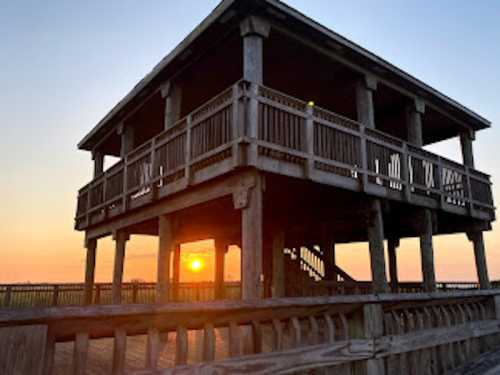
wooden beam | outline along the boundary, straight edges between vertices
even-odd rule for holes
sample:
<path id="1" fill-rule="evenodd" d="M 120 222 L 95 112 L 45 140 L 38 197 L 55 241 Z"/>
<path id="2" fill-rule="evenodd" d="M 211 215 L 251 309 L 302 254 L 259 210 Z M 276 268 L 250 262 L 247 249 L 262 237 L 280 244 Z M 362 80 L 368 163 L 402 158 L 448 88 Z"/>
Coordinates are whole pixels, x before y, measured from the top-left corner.
<path id="1" fill-rule="evenodd" d="M 225 255 L 228 249 L 228 243 L 225 239 L 217 238 L 215 240 L 215 276 L 214 289 L 215 299 L 224 299 L 225 295 L 224 286 L 224 261 Z"/>
<path id="2" fill-rule="evenodd" d="M 422 233 L 420 237 L 421 261 L 423 281 L 424 291 L 427 292 L 432 292 L 436 290 L 436 282 L 434 264 L 433 237 L 433 217 L 431 210 L 427 209 L 423 209 L 422 226 Z"/>
<path id="3" fill-rule="evenodd" d="M 169 299 L 170 275 L 170 255 L 173 251 L 174 243 L 174 224 L 172 215 L 162 215 L 158 217 L 159 231 L 159 242 L 157 266 L 156 303 L 166 303 Z"/>
<path id="4" fill-rule="evenodd" d="M 397 249 L 400 243 L 399 239 L 389 238 L 388 243 L 388 259 L 389 263 L 390 285 L 392 293 L 397 293 L 398 289 L 399 279 L 398 281 L 397 258 Z"/>
<path id="5" fill-rule="evenodd" d="M 173 258 L 173 264 L 172 262 L 173 270 L 173 283 L 172 287 L 173 291 L 172 298 L 175 302 L 179 300 L 179 294 L 180 272 L 180 267 L 181 261 L 180 263 L 181 253 L 181 245 L 177 242 L 174 247 Z"/>
<path id="6" fill-rule="evenodd" d="M 103 174 L 104 170 L 104 160 L 105 156 L 103 152 L 98 150 L 94 150 L 93 152 L 92 150 L 92 159 L 94 162 L 94 173 L 93 175 L 94 179 L 98 177 Z"/>
<path id="7" fill-rule="evenodd" d="M 93 298 L 93 291 L 95 279 L 95 267 L 96 257 L 97 239 L 86 241 L 87 254 L 86 255 L 85 281 L 84 288 L 84 305 L 88 305 L 92 304 Z"/>
<path id="8" fill-rule="evenodd" d="M 476 231 L 467 233 L 469 240 L 473 243 L 475 259 L 477 273 L 480 286 L 481 289 L 488 289 L 491 287 L 489 279 L 486 259 L 483 232 L 481 231 Z"/>
<path id="9" fill-rule="evenodd" d="M 285 241 L 285 234 L 284 230 L 276 230 L 273 232 L 272 243 L 272 297 L 277 298 L 285 296 L 285 257 L 284 253 Z"/>
<path id="10" fill-rule="evenodd" d="M 250 16 L 243 20 L 240 25 L 240 32 L 243 39 L 243 79 L 253 83 L 263 84 L 263 40 L 268 37 L 270 29 L 269 23 L 261 18 L 253 16 Z"/>
<path id="11" fill-rule="evenodd" d="M 263 203 L 262 178 L 257 172 L 255 175 L 255 184 L 253 187 L 246 189 L 246 204 L 241 210 L 242 229 L 241 270 L 242 276 L 242 299 L 251 299 L 260 298 L 261 294 L 260 289 L 262 270 L 263 232 Z"/>
<path id="12" fill-rule="evenodd" d="M 373 199 L 371 203 L 368 224 L 368 234 L 370 257 L 373 288 L 374 293 L 384 293 L 388 292 L 388 287 L 385 267 L 384 244 L 384 232 L 382 212 L 381 203 L 379 199 Z"/>
<path id="13" fill-rule="evenodd" d="M 119 230 L 113 234 L 113 238 L 116 244 L 113 276 L 112 293 L 112 304 L 120 304 L 121 302 L 122 286 L 123 274 L 125 255 L 126 243 L 129 239 L 129 236 L 127 232 L 123 230 Z"/>
<path id="14" fill-rule="evenodd" d="M 366 75 L 356 83 L 356 98 L 357 116 L 357 120 L 369 128 L 375 128 L 375 114 L 373 98 L 373 91 L 375 91 L 377 87 L 377 83 L 376 78 L 370 75 Z"/>
<path id="15" fill-rule="evenodd" d="M 418 99 L 414 99 L 412 103 L 407 106 L 406 111 L 406 116 L 407 138 L 408 142 L 418 147 L 423 147 L 423 136 L 422 117 L 425 112 L 425 106 L 424 102 Z"/>
<path id="16" fill-rule="evenodd" d="M 123 159 L 130 152 L 134 149 L 135 145 L 135 128 L 130 125 L 125 125 L 123 122 L 118 128 L 118 133 L 121 137 L 121 141 L 120 156 Z"/>
<path id="17" fill-rule="evenodd" d="M 473 147 L 472 143 L 475 138 L 474 134 L 471 130 L 467 132 L 460 133 L 460 139 L 463 162 L 464 165 L 470 168 L 474 168 L 475 166 L 474 160 Z"/>

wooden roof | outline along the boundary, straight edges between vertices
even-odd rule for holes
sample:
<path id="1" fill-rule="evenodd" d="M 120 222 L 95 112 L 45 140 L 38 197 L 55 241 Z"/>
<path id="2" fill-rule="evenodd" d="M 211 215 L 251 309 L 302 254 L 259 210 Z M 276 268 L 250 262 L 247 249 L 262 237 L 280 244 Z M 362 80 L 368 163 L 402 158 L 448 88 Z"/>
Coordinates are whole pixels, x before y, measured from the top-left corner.
<path id="1" fill-rule="evenodd" d="M 111 131 L 121 120 L 128 111 L 154 92 L 158 91 L 160 87 L 196 49 L 207 44 L 207 40 L 214 40 L 226 31 L 231 19 L 233 24 L 249 14 L 261 14 L 298 34 L 311 39 L 338 55 L 339 60 L 346 63 L 355 70 L 374 75 L 382 82 L 405 91 L 411 96 L 418 96 L 423 98 L 425 102 L 445 112 L 460 124 L 473 130 L 485 129 L 491 125 L 488 120 L 454 100 L 367 50 L 313 20 L 278 0 L 223 0 L 179 45 L 165 57 L 82 139 L 78 145 L 80 149 L 91 150 L 100 139 Z"/>

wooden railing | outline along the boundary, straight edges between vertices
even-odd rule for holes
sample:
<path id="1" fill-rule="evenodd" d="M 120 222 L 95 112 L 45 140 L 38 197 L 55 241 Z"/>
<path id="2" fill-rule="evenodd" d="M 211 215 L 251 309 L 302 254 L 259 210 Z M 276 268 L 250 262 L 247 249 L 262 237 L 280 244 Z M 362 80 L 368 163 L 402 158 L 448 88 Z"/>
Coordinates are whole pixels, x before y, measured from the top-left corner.
<path id="1" fill-rule="evenodd" d="M 84 285 L 79 283 L 65 284 L 8 284 L 0 285 L 0 308 L 23 308 L 55 306 L 82 305 L 84 300 Z M 207 301 L 215 299 L 214 282 L 182 282 L 177 285 L 173 284 L 170 289 L 170 300 L 181 302 Z M 155 303 L 156 297 L 156 283 L 136 282 L 138 283 L 122 283 L 122 300 L 124 304 L 148 304 Z M 112 283 L 96 283 L 94 286 L 92 304 L 112 304 Z M 226 299 L 240 299 L 240 282 L 225 282 L 224 287 L 224 295 Z"/>
<path id="2" fill-rule="evenodd" d="M 319 107 L 311 107 L 305 102 L 268 88 L 241 81 L 226 90 L 163 132 L 141 145 L 104 173 L 79 191 L 76 219 L 76 229 L 82 229 L 164 197 L 242 166 L 251 165 L 267 171 L 303 178 L 387 198 L 401 200 L 428 207 L 476 217 L 485 220 L 494 220 L 494 209 L 490 179 L 487 175 L 409 144 L 401 140 Z M 250 144 L 248 157 L 239 157 L 238 147 Z"/>
<path id="3" fill-rule="evenodd" d="M 17 373 L 39 373 L 50 374 L 65 369 L 65 373 L 83 374 L 96 372 L 118 374 L 238 373 L 271 374 L 327 369 L 334 372 L 354 374 L 441 374 L 465 363 L 485 351 L 500 347 L 500 297 L 498 292 L 475 291 L 431 294 L 373 295 L 342 297 L 289 298 L 260 300 L 207 302 L 202 304 L 177 303 L 152 306 L 143 305 L 99 306 L 34 310 L 0 311 L 0 343 L 16 350 L 0 350 L 0 366 L 6 375 Z M 69 342 L 74 354 L 62 358 L 57 355 L 66 349 Z M 103 348 L 97 352 L 89 348 Z M 94 346 L 104 342 L 104 346 Z"/>
<path id="4" fill-rule="evenodd" d="M 80 283 L 65 284 L 6 284 L 0 285 L 0 309 L 10 309 L 57 306 L 73 306 L 82 305 L 84 300 L 84 285 Z M 311 274 L 308 268 L 300 265 L 298 258 L 294 260 L 290 257 L 289 262 L 298 264 L 289 265 L 286 279 L 288 288 L 286 296 L 292 297 L 313 296 L 356 295 L 372 293 L 372 286 L 370 281 L 356 281 L 339 278 L 333 281 L 319 280 L 315 281 L 315 273 Z M 170 290 L 170 301 L 181 302 L 197 302 L 215 300 L 214 282 L 182 282 L 176 286 L 172 284 Z M 122 300 L 124 304 L 151 304 L 156 302 L 156 283 L 137 282 L 137 283 L 122 283 Z M 112 285 L 108 283 L 98 283 L 94 285 L 92 303 L 98 305 L 112 304 Z M 441 292 L 475 290 L 479 290 L 479 283 L 464 281 L 449 281 L 445 282 L 437 282 L 436 289 Z M 224 299 L 241 299 L 241 291 L 239 282 L 224 282 Z M 399 282 L 397 293 L 418 293 L 424 291 L 422 282 Z M 500 281 L 492 281 L 491 285 L 492 289 L 500 289 Z"/>

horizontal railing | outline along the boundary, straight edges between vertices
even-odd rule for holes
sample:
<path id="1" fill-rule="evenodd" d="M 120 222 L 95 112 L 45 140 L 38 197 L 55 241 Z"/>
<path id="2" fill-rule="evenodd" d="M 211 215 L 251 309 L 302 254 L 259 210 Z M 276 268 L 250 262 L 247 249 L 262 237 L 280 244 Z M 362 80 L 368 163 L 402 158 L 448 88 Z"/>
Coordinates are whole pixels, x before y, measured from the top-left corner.
<path id="1" fill-rule="evenodd" d="M 184 189 L 190 185 L 205 181 L 241 166 L 250 165 L 268 171 L 312 180 L 374 195 L 411 202 L 415 204 L 472 216 L 485 220 L 495 219 L 490 176 L 465 166 L 339 115 L 263 86 L 257 86 L 241 81 L 226 90 L 175 124 L 129 153 L 126 157 L 79 191 L 76 219 L 76 229 L 82 229 Z M 245 145 L 246 157 L 241 157 L 239 147 Z"/>
<path id="2" fill-rule="evenodd" d="M 6 284 L 0 285 L 0 308 L 6 308 L 13 309 L 22 308 L 58 306 L 71 306 L 82 305 L 84 300 L 84 285 L 80 283 L 64 284 Z M 322 280 L 314 281 L 308 269 L 300 266 L 295 270 L 292 264 L 286 277 L 287 291 L 286 296 L 292 297 L 309 296 L 358 295 L 372 293 L 372 286 L 370 281 L 357 281 L 337 279 L 328 281 Z M 170 301 L 183 302 L 195 302 L 215 300 L 215 288 L 213 282 L 182 282 L 177 285 L 172 284 L 170 290 Z M 122 283 L 122 304 L 145 304 L 156 303 L 156 283 Z M 112 304 L 112 283 L 96 283 L 93 290 L 92 304 Z M 478 290 L 480 285 L 476 282 L 462 281 L 453 281 L 449 282 L 436 282 L 436 289 L 442 292 L 453 291 Z M 241 295 L 240 282 L 224 282 L 224 299 L 239 299 Z M 424 290 L 422 282 L 398 282 L 397 293 L 418 293 Z M 492 281 L 491 285 L 492 289 L 500 289 L 500 281 Z M 306 273 L 302 278 L 297 277 L 302 272 Z"/>
<path id="3" fill-rule="evenodd" d="M 207 302 L 202 304 L 129 305 L 31 310 L 0 311 L 0 342 L 7 347 L 17 347 L 16 351 L 0 351 L 0 363 L 14 363 L 19 373 L 110 373 L 114 374 L 231 373 L 275 374 L 320 369 L 343 373 L 374 373 L 372 369 L 378 369 L 377 374 L 435 374 L 449 371 L 500 345 L 500 298 L 497 291 L 473 291 L 430 294 L 375 295 L 340 297 L 287 298 L 260 300 Z"/>

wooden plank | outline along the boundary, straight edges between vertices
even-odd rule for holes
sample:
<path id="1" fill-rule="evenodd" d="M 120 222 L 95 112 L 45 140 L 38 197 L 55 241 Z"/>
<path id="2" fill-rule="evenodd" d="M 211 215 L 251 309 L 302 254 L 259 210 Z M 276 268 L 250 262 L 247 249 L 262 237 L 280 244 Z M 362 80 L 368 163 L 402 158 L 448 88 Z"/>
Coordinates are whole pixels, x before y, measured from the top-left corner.
<path id="1" fill-rule="evenodd" d="M 5 327 L 0 327 L 0 374 L 5 375 L 17 375 L 24 374 L 43 375 L 44 365 L 44 361 L 46 357 L 47 329 L 47 325 L 29 325 L 31 326 Z"/>

